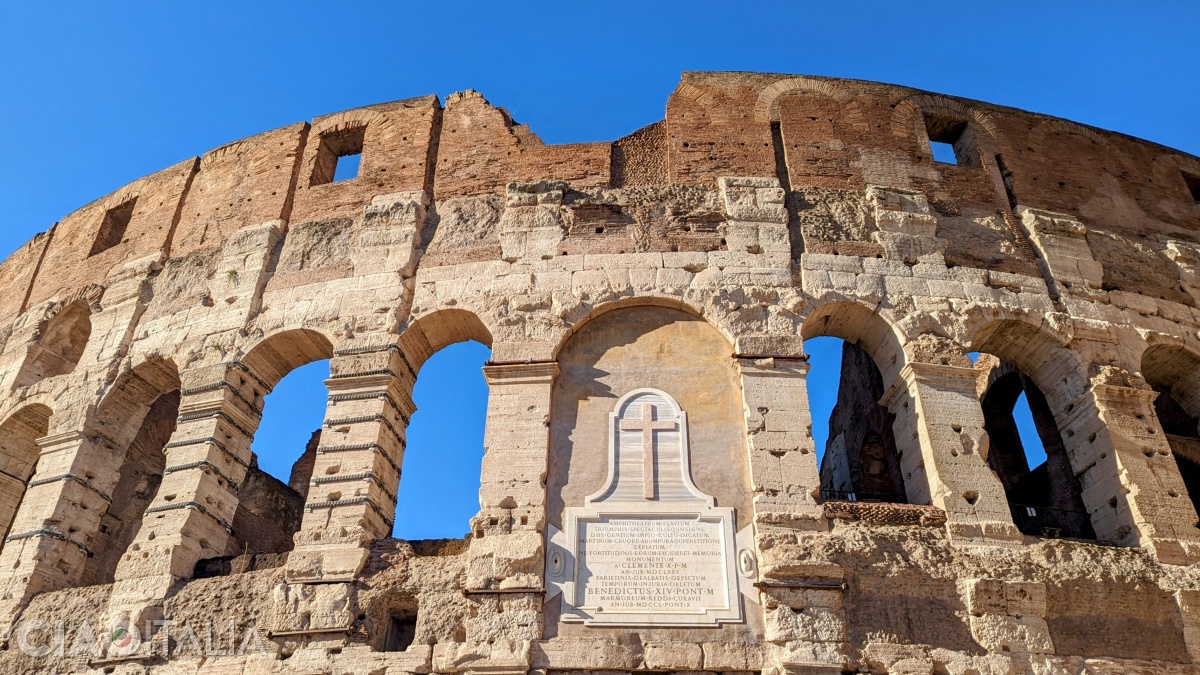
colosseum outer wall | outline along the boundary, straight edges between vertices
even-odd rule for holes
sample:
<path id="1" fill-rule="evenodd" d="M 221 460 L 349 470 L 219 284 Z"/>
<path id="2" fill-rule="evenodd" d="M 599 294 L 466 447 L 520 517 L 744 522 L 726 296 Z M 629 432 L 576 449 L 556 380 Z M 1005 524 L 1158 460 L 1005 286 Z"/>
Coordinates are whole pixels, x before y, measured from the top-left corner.
<path id="1" fill-rule="evenodd" d="M 208 673 L 563 673 L 639 671 L 737 673 L 1194 673 L 1200 660 L 1200 332 L 1200 159 L 1140 140 L 1036 114 L 889 85 L 814 77 L 741 73 L 685 73 L 660 121 L 613 142 L 550 146 L 474 91 L 348 110 L 237 141 L 138 180 L 66 216 L 0 264 L 0 520 L 7 533 L 0 551 L 0 671 Z M 390 538 L 405 451 L 412 393 L 422 363 L 443 346 L 474 339 L 492 347 L 480 506 L 466 539 L 410 542 Z M 723 565 L 688 558 L 719 598 L 710 606 L 668 590 L 673 605 L 588 605 L 606 570 L 580 561 L 598 553 L 589 533 L 620 522 L 676 533 L 709 526 Z M 330 358 L 326 418 L 290 488 L 263 475 L 250 449 L 266 394 L 293 368 Z M 804 341 L 825 335 L 856 345 L 843 385 L 844 405 L 892 426 L 836 451 L 843 483 L 823 482 L 811 431 Z M 1021 464 L 1004 417 L 1018 391 L 1027 392 L 1050 459 L 1043 470 Z M 858 500 L 851 488 L 882 451 L 904 499 Z M 333 180 L 338 157 L 362 153 L 357 178 Z M 930 141 L 951 145 L 955 163 L 934 161 Z M 1054 493 L 1044 505 L 1019 501 L 1040 490 Z"/>

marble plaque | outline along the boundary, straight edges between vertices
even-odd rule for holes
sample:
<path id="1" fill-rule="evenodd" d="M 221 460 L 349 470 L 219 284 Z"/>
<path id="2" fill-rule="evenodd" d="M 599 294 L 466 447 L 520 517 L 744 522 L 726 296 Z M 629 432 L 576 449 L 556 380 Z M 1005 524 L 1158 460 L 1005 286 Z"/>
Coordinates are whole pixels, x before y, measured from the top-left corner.
<path id="1" fill-rule="evenodd" d="M 656 626 L 700 626 L 742 621 L 741 593 L 754 598 L 750 586 L 757 574 L 748 531 L 734 535 L 734 509 L 716 506 L 714 498 L 701 492 L 692 482 L 688 453 L 687 416 L 672 397 L 659 390 L 637 389 L 620 398 L 609 417 L 608 476 L 603 488 L 586 498 L 582 507 L 565 508 L 562 531 L 549 527 L 545 578 L 550 597 L 561 596 L 561 620 L 596 625 Z"/>

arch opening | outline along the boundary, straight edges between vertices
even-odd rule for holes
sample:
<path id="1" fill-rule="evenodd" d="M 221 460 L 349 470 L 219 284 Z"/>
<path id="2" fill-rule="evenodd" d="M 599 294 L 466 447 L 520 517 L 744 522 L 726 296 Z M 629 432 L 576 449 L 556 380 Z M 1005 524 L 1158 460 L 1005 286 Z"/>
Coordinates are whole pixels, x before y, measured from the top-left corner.
<path id="1" fill-rule="evenodd" d="M 860 344 L 826 336 L 806 339 L 804 345 L 809 357 L 810 368 L 807 380 L 814 436 L 820 469 L 821 501 L 864 501 L 909 503 L 893 430 L 894 415 L 878 402 L 884 395 L 882 375 L 872 358 Z"/>
<path id="2" fill-rule="evenodd" d="M 165 447 L 176 427 L 180 401 L 180 380 L 176 366 L 170 360 L 152 359 L 139 364 L 120 376 L 112 386 L 86 429 L 86 433 L 105 439 L 104 445 L 119 453 L 102 463 L 91 466 L 79 477 L 94 485 L 102 486 L 108 498 L 89 545 L 93 553 L 84 563 L 79 579 L 83 586 L 113 582 L 119 564 L 128 552 L 142 526 L 145 512 L 156 496 L 166 469 Z"/>
<path id="3" fill-rule="evenodd" d="M 1193 506 L 1200 512 L 1200 357 L 1181 347 L 1157 345 L 1145 351 L 1142 361 L 1142 375 L 1158 395 L 1154 401 L 1155 411 Z"/>
<path id="4" fill-rule="evenodd" d="M 240 361 L 235 385 L 249 388 L 248 397 L 262 410 L 257 426 L 252 429 L 251 456 L 247 472 L 237 491 L 238 504 L 231 525 L 233 531 L 221 556 L 201 559 L 196 564 L 193 577 L 200 578 L 278 566 L 284 562 L 284 555 L 294 547 L 294 536 L 302 524 L 305 502 L 329 395 L 324 383 L 329 377 L 333 346 L 326 337 L 312 330 L 295 329 L 273 335 L 255 346 Z"/>
<path id="5" fill-rule="evenodd" d="M 176 427 L 181 391 L 177 388 L 157 396 L 148 408 L 132 441 L 126 449 L 117 484 L 111 495 L 112 502 L 101 518 L 93 557 L 88 560 L 83 573 L 84 586 L 113 582 L 118 563 L 140 530 L 144 514 L 158 492 L 166 466 L 166 457 L 163 451 Z"/>
<path id="6" fill-rule="evenodd" d="M 47 321 L 35 343 L 31 345 L 23 366 L 16 380 L 16 386 L 27 386 L 43 379 L 72 372 L 82 357 L 91 333 L 90 308 L 84 300 L 77 300 L 64 308 Z"/>
<path id="7" fill-rule="evenodd" d="M 40 453 L 40 448 L 37 441 L 48 433 L 50 409 L 40 404 L 34 404 L 23 408 L 12 415 L 0 425 L 0 548 L 10 532 L 17 510 L 26 490 L 29 481 L 34 472 Z"/>
<path id="8" fill-rule="evenodd" d="M 1095 540 L 1096 536 L 1082 498 L 1082 487 L 1073 469 L 1051 405 L 1037 384 L 1013 363 L 992 355 L 971 353 L 977 369 L 983 373 L 980 379 L 980 400 L 989 441 L 987 462 L 1003 485 L 1014 523 L 1024 534 L 1043 537 L 1062 537 Z"/>
<path id="9" fill-rule="evenodd" d="M 475 339 L 464 339 L 441 348 L 426 360 L 419 370 L 412 396 L 416 408 L 406 432 L 407 447 L 402 465 L 402 477 L 398 491 L 393 536 L 408 540 L 459 538 L 469 531 L 469 521 L 480 510 L 479 495 L 489 389 L 481 371 L 491 356 L 491 349 Z"/>

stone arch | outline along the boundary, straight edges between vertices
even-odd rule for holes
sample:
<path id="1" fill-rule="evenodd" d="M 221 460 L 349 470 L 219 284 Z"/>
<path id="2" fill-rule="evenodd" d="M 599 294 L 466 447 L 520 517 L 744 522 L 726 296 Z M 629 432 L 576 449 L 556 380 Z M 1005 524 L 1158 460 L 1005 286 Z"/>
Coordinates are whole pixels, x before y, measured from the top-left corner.
<path id="1" fill-rule="evenodd" d="M 974 124 L 984 131 L 994 144 L 1001 136 L 999 129 L 990 115 L 973 107 L 968 107 L 955 99 L 934 94 L 915 94 L 901 100 L 896 104 L 891 121 L 891 130 L 894 137 L 903 138 L 915 134 L 921 121 L 919 138 L 924 135 L 924 125 L 921 113 L 932 113 L 945 118 Z"/>
<path id="2" fill-rule="evenodd" d="M 905 340 L 899 330 L 872 307 L 850 300 L 840 299 L 818 303 L 803 319 L 800 332 L 803 339 L 826 336 L 840 338 L 849 343 L 857 343 L 871 356 L 885 382 L 890 382 L 904 365 L 905 357 L 902 345 Z"/>
<path id="3" fill-rule="evenodd" d="M 991 354 L 1014 364 L 1032 380 L 1058 410 L 1073 405 L 1077 398 L 1085 393 L 1090 385 L 1086 368 L 1078 358 L 1060 339 L 1041 327 L 1017 318 L 1000 318 L 981 323 L 969 335 L 969 351 Z"/>
<path id="4" fill-rule="evenodd" d="M 0 425 L 0 546 L 10 530 L 28 483 L 34 472 L 41 452 L 38 439 L 47 435 L 52 410 L 44 404 L 34 403 L 22 407 L 9 415 Z"/>
<path id="5" fill-rule="evenodd" d="M 648 295 L 620 299 L 604 303 L 591 309 L 574 321 L 558 340 L 551 353 L 551 358 L 556 360 L 559 354 L 572 337 L 589 323 L 610 312 L 639 306 L 675 309 L 705 321 L 722 335 L 733 350 L 737 343 L 736 337 L 732 335 L 727 326 L 709 319 L 702 309 L 678 297 Z"/>
<path id="6" fill-rule="evenodd" d="M 910 495 L 926 495 L 929 489 L 916 485 L 914 481 L 926 481 L 923 472 L 909 470 L 910 478 L 906 481 L 904 461 L 894 431 L 896 414 L 881 403 L 906 360 L 898 330 L 873 309 L 853 301 L 838 300 L 823 303 L 807 316 L 801 326 L 801 334 L 806 343 L 819 337 L 839 338 L 843 341 L 837 377 L 838 398 L 829 416 L 829 434 L 819 470 L 822 500 L 882 501 L 907 504 Z M 818 380 L 809 380 L 809 392 L 821 385 Z"/>
<path id="7" fill-rule="evenodd" d="M 477 313 L 463 309 L 442 309 L 423 315 L 406 328 L 400 335 L 399 346 L 407 364 L 412 370 L 411 375 L 414 382 L 421 368 L 430 356 L 449 345 L 470 340 L 476 341 L 490 348 L 493 346 L 493 333 Z"/>
<path id="8" fill-rule="evenodd" d="M 244 354 L 237 362 L 241 369 L 257 379 L 259 384 L 266 390 L 261 392 L 261 396 L 265 396 L 285 376 L 293 370 L 314 361 L 331 358 L 334 352 L 333 343 L 324 334 L 312 329 L 301 328 L 281 331 L 270 335 L 259 341 Z"/>
<path id="9" fill-rule="evenodd" d="M 554 353 L 559 370 L 551 388 L 549 468 L 546 481 L 547 517 L 556 528 L 561 525 L 565 507 L 581 506 L 587 497 L 603 487 L 608 470 L 607 453 L 595 449 L 605 448 L 612 423 L 610 416 L 618 402 L 632 391 L 654 389 L 675 397 L 690 426 L 692 479 L 703 493 L 716 496 L 718 504 L 735 507 L 740 528 L 752 514 L 749 465 L 740 377 L 729 337 L 700 313 L 679 303 L 649 302 L 644 298 L 634 302 L 607 303 L 582 319 Z"/>
<path id="10" fill-rule="evenodd" d="M 92 307 L 83 298 L 52 307 L 46 318 L 39 326 L 15 381 L 15 386 L 26 386 L 47 378 L 71 373 L 81 360 L 91 334 L 91 321 Z"/>
<path id="11" fill-rule="evenodd" d="M 1074 431 L 1088 413 L 1098 414 L 1085 398 L 1090 387 L 1087 369 L 1074 353 L 1056 337 L 1039 326 L 1016 319 L 998 319 L 980 325 L 971 336 L 971 350 L 991 356 L 980 358 L 977 366 L 988 376 L 978 384 L 985 428 L 991 437 L 986 461 L 1001 480 L 1016 526 L 1027 534 L 1095 538 L 1091 515 L 1104 505 L 1083 490 L 1085 472 L 1115 470 L 1112 466 L 1091 460 L 1091 441 Z M 1046 457 L 1044 466 L 1030 467 L 1013 419 L 1014 405 L 1024 392 Z"/>
<path id="12" fill-rule="evenodd" d="M 300 449 L 286 480 L 281 480 L 260 469 L 257 454 L 251 452 L 246 474 L 238 490 L 238 504 L 232 523 L 233 534 L 226 546 L 226 556 L 242 553 L 282 553 L 294 547 L 293 536 L 300 529 L 308 487 L 321 434 L 320 426 Z M 245 401 L 257 415 L 248 431 L 252 445 L 258 434 L 263 414 L 276 414 L 266 408 L 266 398 L 291 371 L 314 362 L 334 358 L 335 352 L 332 340 L 316 330 L 302 328 L 276 332 L 255 344 L 242 358 L 230 366 L 225 380 L 242 393 Z"/>
<path id="13" fill-rule="evenodd" d="M 177 367 L 170 359 L 150 358 L 130 368 L 116 378 L 85 428 L 85 433 L 107 440 L 102 451 L 110 455 L 102 461 L 89 462 L 89 469 L 81 478 L 93 485 L 106 496 L 107 506 L 99 516 L 98 530 L 90 537 L 89 546 L 94 554 L 85 561 L 80 580 L 85 585 L 107 583 L 113 580 L 117 566 L 140 530 L 146 509 L 154 499 L 167 469 L 164 449 L 175 429 L 179 410 L 181 384 Z"/>
<path id="14" fill-rule="evenodd" d="M 1107 141 L 1100 135 L 1088 127 L 1068 121 L 1056 119 L 1050 119 L 1041 122 L 1034 126 L 1028 134 L 1026 144 L 1029 150 L 1039 154 L 1043 152 L 1043 145 L 1047 137 L 1056 133 L 1080 136 L 1098 145 L 1107 145 Z"/>
<path id="15" fill-rule="evenodd" d="M 861 108 L 848 88 L 843 85 L 833 82 L 803 77 L 795 77 L 774 82 L 760 91 L 754 110 L 755 120 L 762 122 L 778 122 L 780 118 L 779 100 L 791 94 L 812 93 L 832 98 L 845 107 L 844 121 L 857 130 L 864 131 L 869 128 Z"/>
<path id="16" fill-rule="evenodd" d="M 1141 376 L 1158 395 L 1154 401 L 1155 412 L 1193 505 L 1200 512 L 1200 353 L 1176 340 L 1154 340 L 1142 354 Z"/>
<path id="17" fill-rule="evenodd" d="M 313 124 L 310 133 L 319 135 L 332 132 L 336 132 L 358 127 L 369 127 L 373 125 L 382 125 L 390 123 L 390 118 L 381 111 L 371 108 L 359 108 L 335 113 L 321 119 Z"/>
<path id="18" fill-rule="evenodd" d="M 1073 470 L 1056 417 L 1039 388 L 1011 362 L 992 356 L 981 356 L 976 366 L 986 370 L 986 379 L 978 385 L 985 429 L 989 437 L 987 462 L 1002 484 L 1016 524 L 1025 534 L 1064 536 L 1094 540 L 1095 534 L 1082 499 L 1082 490 Z M 1046 455 L 1045 462 L 1035 466 L 1029 461 L 1026 443 L 1032 439 L 1019 434 L 1015 411 L 1022 394 L 1033 418 L 1036 434 Z"/>
<path id="19" fill-rule="evenodd" d="M 710 100 L 711 96 L 707 91 L 693 84 L 687 82 L 681 81 L 674 92 L 673 96 L 681 97 L 700 104 L 705 104 Z"/>

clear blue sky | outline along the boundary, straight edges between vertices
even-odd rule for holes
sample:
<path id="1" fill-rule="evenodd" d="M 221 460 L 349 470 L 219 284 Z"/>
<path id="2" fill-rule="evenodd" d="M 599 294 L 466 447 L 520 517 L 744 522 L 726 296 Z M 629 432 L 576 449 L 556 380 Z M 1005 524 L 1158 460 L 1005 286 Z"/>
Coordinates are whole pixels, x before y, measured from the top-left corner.
<path id="1" fill-rule="evenodd" d="M 1200 155 L 1200 39 L 1200 3 L 1192 1 L 920 2 L 679 2 L 529 3 L 463 2 L 84 2 L 36 3 L 0 0 L 0 126 L 5 132 L 6 161 L 0 163 L 0 256 L 7 254 L 69 212 L 146 174 L 244 136 L 354 106 L 475 87 L 551 143 L 611 140 L 659 119 L 682 70 L 746 70 L 851 77 L 897 83 L 1046 113 L 1131 134 Z M 444 498 L 458 507 L 432 510 L 411 533 L 461 535 L 467 528 L 462 512 L 473 512 L 474 485 Z M 487 356 L 467 348 L 473 379 L 428 366 L 418 387 L 469 391 L 481 411 L 485 394 L 476 366 Z M 459 450 L 477 467 L 479 443 L 469 449 L 440 447 L 428 456 L 445 456 Z M 321 389 L 313 369 L 290 378 Z M 291 425 L 309 431 L 321 423 L 318 403 L 315 423 Z"/>

